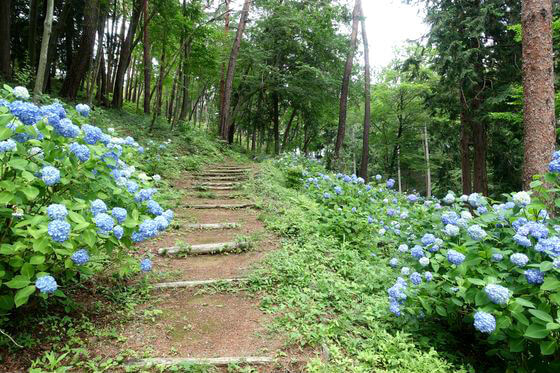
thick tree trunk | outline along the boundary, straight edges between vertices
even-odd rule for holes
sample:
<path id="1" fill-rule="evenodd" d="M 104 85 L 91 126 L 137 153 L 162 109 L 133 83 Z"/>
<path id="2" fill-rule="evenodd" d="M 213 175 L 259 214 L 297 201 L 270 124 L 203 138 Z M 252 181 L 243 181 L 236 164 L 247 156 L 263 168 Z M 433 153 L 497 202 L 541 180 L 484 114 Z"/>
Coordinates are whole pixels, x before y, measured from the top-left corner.
<path id="1" fill-rule="evenodd" d="M 54 9 L 54 0 L 47 0 L 47 8 L 44 26 L 44 28 L 38 70 L 36 79 L 35 83 L 34 94 L 34 101 L 38 100 L 38 96 L 42 93 L 45 76 L 48 54 L 48 49 L 49 43 L 52 27 L 53 13 Z"/>
<path id="2" fill-rule="evenodd" d="M 552 27 L 552 0 L 522 0 L 522 30 L 523 64 L 524 110 L 524 149 L 523 184 L 525 189 L 529 189 L 533 176 L 546 172 L 556 143 L 555 128 L 555 102 Z"/>
<path id="3" fill-rule="evenodd" d="M 247 20 L 252 0 L 244 0 L 244 3 L 237 31 L 230 56 L 226 77 L 223 99 L 223 106 L 220 111 L 220 120 L 221 136 L 224 140 L 228 140 L 228 135 L 230 132 L 230 124 L 229 114 L 231 102 L 231 97 L 233 86 L 233 82 L 241 41 Z"/>
<path id="4" fill-rule="evenodd" d="M 106 96 L 108 80 L 107 77 L 105 58 L 103 54 L 101 55 L 100 68 L 100 87 L 97 92 L 96 99 L 98 103 L 106 107 L 107 107 L 109 103 L 108 102 Z"/>
<path id="5" fill-rule="evenodd" d="M 362 31 L 362 37 L 364 49 L 364 59 L 365 69 L 364 73 L 365 79 L 365 87 L 364 120 L 363 133 L 362 154 L 360 166 L 360 175 L 367 183 L 368 177 L 369 147 L 369 136 L 371 117 L 371 95 L 370 91 L 371 85 L 371 75 L 369 59 L 369 47 L 363 11 L 360 4 L 361 25 Z"/>
<path id="6" fill-rule="evenodd" d="M 277 92 L 272 92 L 272 108 L 274 139 L 274 154 L 277 155 L 280 153 L 280 144 L 279 121 L 279 98 Z"/>
<path id="7" fill-rule="evenodd" d="M 142 0 L 135 0 L 133 10 L 127 35 L 122 44 L 119 62 L 115 76 L 115 81 L 113 93 L 112 108 L 122 108 L 123 100 L 123 93 L 124 77 L 129 64 L 132 52 L 132 43 L 134 35 L 135 35 L 142 7 Z"/>
<path id="8" fill-rule="evenodd" d="M 143 27 L 143 54 L 144 76 L 144 87 L 151 87 L 151 75 L 152 63 L 150 55 L 150 45 L 148 27 L 149 20 L 148 11 L 148 0 L 143 0 L 143 16 L 144 20 Z M 149 95 L 144 95 L 144 113 L 149 115 L 150 111 L 150 104 Z M 146 90 L 149 92 L 149 89 Z"/>
<path id="9" fill-rule="evenodd" d="M 11 0 L 2 0 L 0 3 L 0 76 L 7 80 L 11 79 L 11 48 L 10 44 L 11 36 Z"/>
<path id="10" fill-rule="evenodd" d="M 97 30 L 100 7 L 99 0 L 86 1 L 84 7 L 84 19 L 83 30 L 79 49 L 72 59 L 72 64 L 62 87 L 61 95 L 70 99 L 75 99 L 81 84 L 88 70 L 92 58 L 95 42 L 95 38 Z"/>
<path id="11" fill-rule="evenodd" d="M 473 191 L 484 195 L 488 195 L 488 186 L 486 162 L 487 144 L 487 136 L 486 125 L 475 119 L 472 126 L 474 150 L 473 174 L 474 178 L 473 183 Z"/>
<path id="12" fill-rule="evenodd" d="M 225 87 L 225 81 L 226 67 L 225 60 L 222 64 L 222 67 L 220 83 L 220 113 L 222 113 L 224 109 Z M 225 0 L 226 11 L 225 18 L 224 27 L 225 39 L 226 41 L 229 34 L 229 27 L 230 21 L 229 23 L 230 17 L 229 13 L 230 7 L 230 0 Z"/>
<path id="13" fill-rule="evenodd" d="M 29 7 L 29 23 L 28 40 L 28 44 L 27 48 L 29 56 L 29 64 L 33 72 L 37 71 L 36 70 L 37 64 L 37 31 L 39 19 L 38 14 L 38 10 L 39 0 L 31 0 Z"/>
<path id="14" fill-rule="evenodd" d="M 355 3 L 353 12 L 352 29 L 350 43 L 350 48 L 348 53 L 344 71 L 340 98 L 339 117 L 338 130 L 333 159 L 334 167 L 338 168 L 340 153 L 344 140 L 346 125 L 347 102 L 350 78 L 352 70 L 353 62 L 357 41 L 357 36 L 361 4 L 361 0 L 355 0 Z"/>
<path id="15" fill-rule="evenodd" d="M 285 130 L 283 138 L 281 151 L 284 152 L 287 148 L 289 137 L 289 136 L 293 121 L 296 115 L 297 111 L 295 108 L 292 111 L 291 115 Z"/>
<path id="16" fill-rule="evenodd" d="M 461 131 L 460 146 L 461 162 L 462 180 L 463 194 L 467 194 L 467 195 L 472 193 L 472 182 L 471 163 L 470 148 L 469 148 L 471 140 L 471 120 L 468 114 L 463 107 L 463 111 L 461 114 Z"/>
<path id="17" fill-rule="evenodd" d="M 424 142 L 424 149 L 426 164 L 426 194 L 427 198 L 430 198 L 432 193 L 431 180 L 431 168 L 430 159 L 429 140 L 427 128 L 426 124 L 424 124 L 423 134 Z"/>

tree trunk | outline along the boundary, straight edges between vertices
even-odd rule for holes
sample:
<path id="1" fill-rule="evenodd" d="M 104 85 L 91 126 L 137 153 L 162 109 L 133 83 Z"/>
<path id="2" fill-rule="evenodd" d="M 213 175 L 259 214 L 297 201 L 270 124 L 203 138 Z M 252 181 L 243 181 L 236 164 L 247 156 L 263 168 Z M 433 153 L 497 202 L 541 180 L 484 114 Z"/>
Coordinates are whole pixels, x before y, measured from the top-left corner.
<path id="1" fill-rule="evenodd" d="M 333 161 L 335 169 L 339 167 L 338 163 L 339 161 L 340 153 L 344 140 L 346 123 L 347 105 L 350 78 L 352 70 L 353 62 L 357 41 L 357 36 L 361 4 L 361 0 L 355 0 L 352 18 L 352 29 L 350 43 L 350 48 L 348 53 L 343 76 L 341 92 L 340 98 L 339 117 L 338 131 L 335 146 Z"/>
<path id="2" fill-rule="evenodd" d="M 159 62 L 160 64 L 160 68 L 159 75 L 157 83 L 156 100 L 152 121 L 148 132 L 152 132 L 155 125 L 156 119 L 160 116 L 161 112 L 162 103 L 163 95 L 163 88 L 164 72 L 166 52 L 166 38 L 164 38 L 161 57 Z"/>
<path id="3" fill-rule="evenodd" d="M 468 113 L 466 111 L 464 107 L 461 116 L 461 135 L 460 144 L 461 162 L 462 180 L 463 194 L 467 195 L 472 193 L 472 183 L 470 153 L 470 147 L 469 149 L 471 138 L 470 134 L 471 130 L 471 120 Z"/>
<path id="4" fill-rule="evenodd" d="M 11 77 L 11 48 L 10 44 L 11 36 L 11 0 L 2 0 L 0 3 L 0 76 L 9 81 Z"/>
<path id="5" fill-rule="evenodd" d="M 277 155 L 280 153 L 280 145 L 279 122 L 279 98 L 277 92 L 272 92 L 272 108 L 274 139 L 274 154 Z"/>
<path id="6" fill-rule="evenodd" d="M 524 149 L 523 184 L 525 189 L 529 189 L 533 176 L 547 172 L 548 166 L 555 147 L 556 138 L 555 133 L 555 102 L 552 27 L 552 0 L 522 0 L 522 29 L 524 108 Z"/>
<path id="7" fill-rule="evenodd" d="M 86 1 L 84 7 L 84 19 L 83 30 L 79 49 L 72 59 L 72 64 L 62 87 L 61 95 L 70 99 L 75 99 L 81 84 L 88 70 L 92 58 L 98 23 L 98 19 L 100 8 L 99 0 Z"/>
<path id="8" fill-rule="evenodd" d="M 286 150 L 289 138 L 289 136 L 293 121 L 296 115 L 297 111 L 295 108 L 292 111 L 291 115 L 285 130 L 282 143 L 282 147 L 281 151 L 283 152 Z"/>
<path id="9" fill-rule="evenodd" d="M 37 65 L 37 38 L 38 18 L 38 10 L 39 0 L 31 0 L 29 7 L 30 8 L 29 15 L 29 24 L 28 41 L 29 65 L 31 67 L 31 71 L 35 73 Z"/>
<path id="10" fill-rule="evenodd" d="M 106 107 L 108 106 L 108 102 L 106 96 L 108 80 L 107 77 L 106 66 L 104 54 L 101 55 L 100 70 L 100 87 L 98 90 L 96 98 L 97 102 Z"/>
<path id="11" fill-rule="evenodd" d="M 398 185 L 398 189 L 399 193 L 402 193 L 402 182 L 401 175 L 400 156 L 400 145 L 397 145 L 397 173 Z"/>
<path id="12" fill-rule="evenodd" d="M 130 58 L 132 53 L 132 40 L 136 32 L 136 29 L 138 24 L 142 6 L 142 0 L 135 0 L 134 3 L 133 11 L 127 35 L 122 44 L 119 62 L 115 76 L 115 80 L 112 105 L 113 108 L 122 108 L 123 100 L 123 93 L 124 77 L 128 66 L 130 62 Z"/>
<path id="13" fill-rule="evenodd" d="M 150 47 L 148 27 L 149 20 L 148 11 L 148 0 L 143 0 L 143 15 L 144 19 L 143 30 L 143 54 L 144 76 L 144 87 L 151 87 L 151 75 L 152 63 L 150 55 Z M 150 104 L 149 95 L 144 95 L 144 111 L 145 115 L 150 113 Z M 145 91 L 149 92 L 149 88 Z"/>
<path id="14" fill-rule="evenodd" d="M 93 70 L 92 77 L 92 87 L 89 93 L 88 98 L 88 104 L 91 106 L 95 89 L 95 87 L 101 66 L 101 60 L 104 52 L 103 47 L 104 38 L 106 22 L 106 14 L 99 14 L 97 33 L 98 37 L 97 45 L 98 44 L 96 55 L 95 65 Z M 98 85 L 98 92 L 100 87 L 102 86 Z"/>
<path id="15" fill-rule="evenodd" d="M 429 141 L 427 127 L 425 123 L 424 125 L 424 137 L 424 148 L 426 164 L 426 194 L 427 198 L 431 198 L 431 169 L 430 160 Z"/>
<path id="16" fill-rule="evenodd" d="M 48 49 L 52 26 L 53 15 L 54 5 L 54 0 L 47 0 L 47 8 L 44 26 L 38 70 L 36 79 L 35 83 L 34 94 L 34 100 L 37 101 L 39 96 L 42 92 L 44 79 L 45 79 L 45 72 L 47 61 L 48 53 Z"/>
<path id="17" fill-rule="evenodd" d="M 472 126 L 473 134 L 474 153 L 473 172 L 473 191 L 484 195 L 488 195 L 487 167 L 486 166 L 487 140 L 487 136 L 486 125 L 482 123 L 478 119 L 473 122 L 473 128 Z"/>
<path id="18" fill-rule="evenodd" d="M 224 140 L 228 140 L 228 134 L 230 133 L 229 122 L 230 124 L 229 115 L 234 75 L 242 37 L 247 20 L 251 4 L 251 0 L 244 0 L 244 3 L 236 35 L 231 52 L 227 70 L 225 86 L 223 98 L 223 106 L 220 111 L 220 120 L 221 136 Z"/>
<path id="19" fill-rule="evenodd" d="M 222 67 L 220 83 L 220 113 L 222 113 L 224 109 L 225 87 L 225 81 L 226 67 L 225 60 L 222 64 Z M 229 34 L 229 27 L 230 21 L 229 23 L 230 17 L 229 12 L 230 8 L 229 8 L 231 0 L 225 0 L 226 11 L 225 18 L 224 27 L 225 39 L 227 42 L 227 37 Z"/>
<path id="20" fill-rule="evenodd" d="M 371 95 L 370 91 L 371 85 L 371 76 L 369 58 L 369 47 L 364 16 L 362 8 L 360 3 L 361 26 L 364 51 L 364 57 L 365 69 L 364 73 L 365 81 L 365 92 L 364 115 L 363 138 L 361 163 L 360 164 L 360 175 L 367 183 L 368 179 L 369 146 L 369 136 L 371 117 Z"/>

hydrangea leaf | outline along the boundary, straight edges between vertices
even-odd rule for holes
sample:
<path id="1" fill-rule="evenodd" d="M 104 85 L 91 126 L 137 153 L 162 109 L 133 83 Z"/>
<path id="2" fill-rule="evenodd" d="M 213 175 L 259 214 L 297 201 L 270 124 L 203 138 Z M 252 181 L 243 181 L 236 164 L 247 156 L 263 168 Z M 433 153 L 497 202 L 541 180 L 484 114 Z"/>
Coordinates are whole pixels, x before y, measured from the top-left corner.
<path id="1" fill-rule="evenodd" d="M 39 194 L 40 193 L 39 189 L 36 188 L 31 186 L 24 187 L 26 188 L 21 189 L 21 193 L 22 191 L 30 202 L 31 201 L 35 199 Z"/>
<path id="2" fill-rule="evenodd" d="M 548 341 L 542 341 L 540 344 L 540 349 L 542 354 L 545 355 L 553 355 L 557 348 L 557 344 L 555 340 L 551 341 L 547 340 Z"/>
<path id="3" fill-rule="evenodd" d="M 0 192 L 0 204 L 4 205 L 8 203 L 13 199 L 14 196 L 15 195 L 10 192 L 4 191 L 5 192 Z"/>
<path id="4" fill-rule="evenodd" d="M 0 141 L 3 141 L 11 137 L 12 133 L 11 129 L 10 129 L 6 127 L 2 127 L 4 128 L 0 128 Z M 5 117 L 6 116 L 2 115 L 0 117 L 0 122 L 2 121 L 3 117 Z"/>
<path id="5" fill-rule="evenodd" d="M 13 308 L 14 307 L 14 303 L 13 296 L 6 294 L 2 295 L 0 295 L 0 310 L 7 311 Z"/>
<path id="6" fill-rule="evenodd" d="M 547 313 L 545 312 L 540 310 L 530 309 L 529 312 L 530 313 L 537 318 L 548 323 L 549 323 L 553 322 L 553 318 Z"/>
<path id="7" fill-rule="evenodd" d="M 9 281 L 5 283 L 6 286 L 13 289 L 20 289 L 25 287 L 29 285 L 30 281 L 28 277 L 23 275 L 19 275 L 15 276 Z"/>
<path id="8" fill-rule="evenodd" d="M 8 166 L 14 169 L 20 170 L 24 171 L 29 162 L 24 159 L 18 158 L 14 158 L 8 162 Z"/>
<path id="9" fill-rule="evenodd" d="M 551 277 L 547 278 L 546 278 L 544 282 L 541 286 L 541 290 L 546 291 L 550 291 L 560 289 L 560 281 L 554 278 L 549 278 Z"/>
<path id="10" fill-rule="evenodd" d="M 35 271 L 32 264 L 28 263 L 25 263 L 22 267 L 20 271 L 22 275 L 30 279 L 34 276 L 35 272 Z"/>
<path id="11" fill-rule="evenodd" d="M 540 339 L 544 338 L 549 335 L 550 331 L 546 329 L 545 325 L 534 323 L 530 325 L 529 325 L 526 330 L 524 336 L 527 337 L 531 338 Z"/>
<path id="12" fill-rule="evenodd" d="M 34 265 L 39 265 L 44 263 L 45 261 L 45 256 L 40 255 L 36 255 L 31 257 L 29 262 Z"/>
<path id="13" fill-rule="evenodd" d="M 524 340 L 520 338 L 511 338 L 509 341 L 509 348 L 510 352 L 520 352 L 524 350 Z"/>
<path id="14" fill-rule="evenodd" d="M 534 304 L 531 302 L 523 298 L 516 298 L 515 301 L 518 304 L 525 307 L 532 308 L 536 308 Z"/>
<path id="15" fill-rule="evenodd" d="M 28 300 L 30 295 L 34 293 L 36 289 L 34 285 L 30 285 L 21 289 L 15 294 L 14 298 L 14 302 L 16 307 L 19 307 L 25 304 Z"/>

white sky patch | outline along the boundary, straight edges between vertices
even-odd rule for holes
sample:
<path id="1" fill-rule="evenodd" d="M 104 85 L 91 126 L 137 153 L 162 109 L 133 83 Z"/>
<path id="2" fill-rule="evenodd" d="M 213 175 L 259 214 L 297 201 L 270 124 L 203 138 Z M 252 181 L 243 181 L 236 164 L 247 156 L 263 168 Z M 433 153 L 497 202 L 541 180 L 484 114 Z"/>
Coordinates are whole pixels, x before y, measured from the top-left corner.
<path id="1" fill-rule="evenodd" d="M 372 66 L 376 70 L 389 64 L 395 55 L 395 50 L 404 45 L 407 40 L 418 40 L 428 32 L 428 27 L 423 21 L 423 16 L 422 9 L 417 6 L 403 4 L 400 0 L 363 0 L 362 4 L 366 22 L 370 52 L 370 62 Z"/>

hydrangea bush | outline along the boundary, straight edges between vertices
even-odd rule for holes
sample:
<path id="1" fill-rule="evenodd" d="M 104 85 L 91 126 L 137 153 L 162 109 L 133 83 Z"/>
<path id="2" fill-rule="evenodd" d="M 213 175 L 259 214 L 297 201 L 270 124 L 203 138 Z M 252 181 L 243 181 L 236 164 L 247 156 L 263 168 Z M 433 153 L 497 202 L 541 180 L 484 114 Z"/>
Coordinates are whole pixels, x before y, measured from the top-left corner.
<path id="1" fill-rule="evenodd" d="M 156 236 L 168 227 L 173 217 L 173 212 L 162 207 L 153 199 L 157 194 L 156 177 L 149 177 L 141 171 L 141 163 L 136 160 L 143 149 L 132 137 L 118 138 L 114 132 L 106 133 L 89 122 L 90 108 L 82 104 L 68 110 L 58 102 L 41 106 L 28 102 L 29 96 L 23 87 L 12 88 L 5 86 L 0 93 L 0 313 L 7 314 L 14 308 L 24 305 L 34 296 L 46 298 L 51 294 L 64 298 L 64 287 L 83 277 L 109 266 L 121 275 L 141 270 L 145 272 L 151 269 L 149 258 L 140 262 L 132 257 L 133 244 Z"/>
<path id="2" fill-rule="evenodd" d="M 380 265 L 389 265 L 395 272 L 395 279 L 387 289 L 388 310 L 400 320 L 418 322 L 426 318 L 443 319 L 450 325 L 458 329 L 466 327 L 493 347 L 489 352 L 507 358 L 515 358 L 518 353 L 524 353 L 525 358 L 554 355 L 559 352 L 560 332 L 560 221 L 548 213 L 545 205 L 537 200 L 536 194 L 560 207 L 560 199 L 554 200 L 560 181 L 560 152 L 554 154 L 549 173 L 533 184 L 533 191 L 513 193 L 503 202 L 493 201 L 477 193 L 460 196 L 450 192 L 440 200 L 436 198 L 426 199 L 415 193 L 406 195 L 394 191 L 395 181 L 377 175 L 371 185 L 356 176 L 305 170 L 299 174 L 304 190 L 322 206 L 322 224 L 320 229 L 326 230 L 354 249 L 364 251 L 364 256 L 376 256 Z M 278 161 L 284 167 L 288 167 L 287 176 L 299 169 L 298 162 L 294 157 Z"/>

